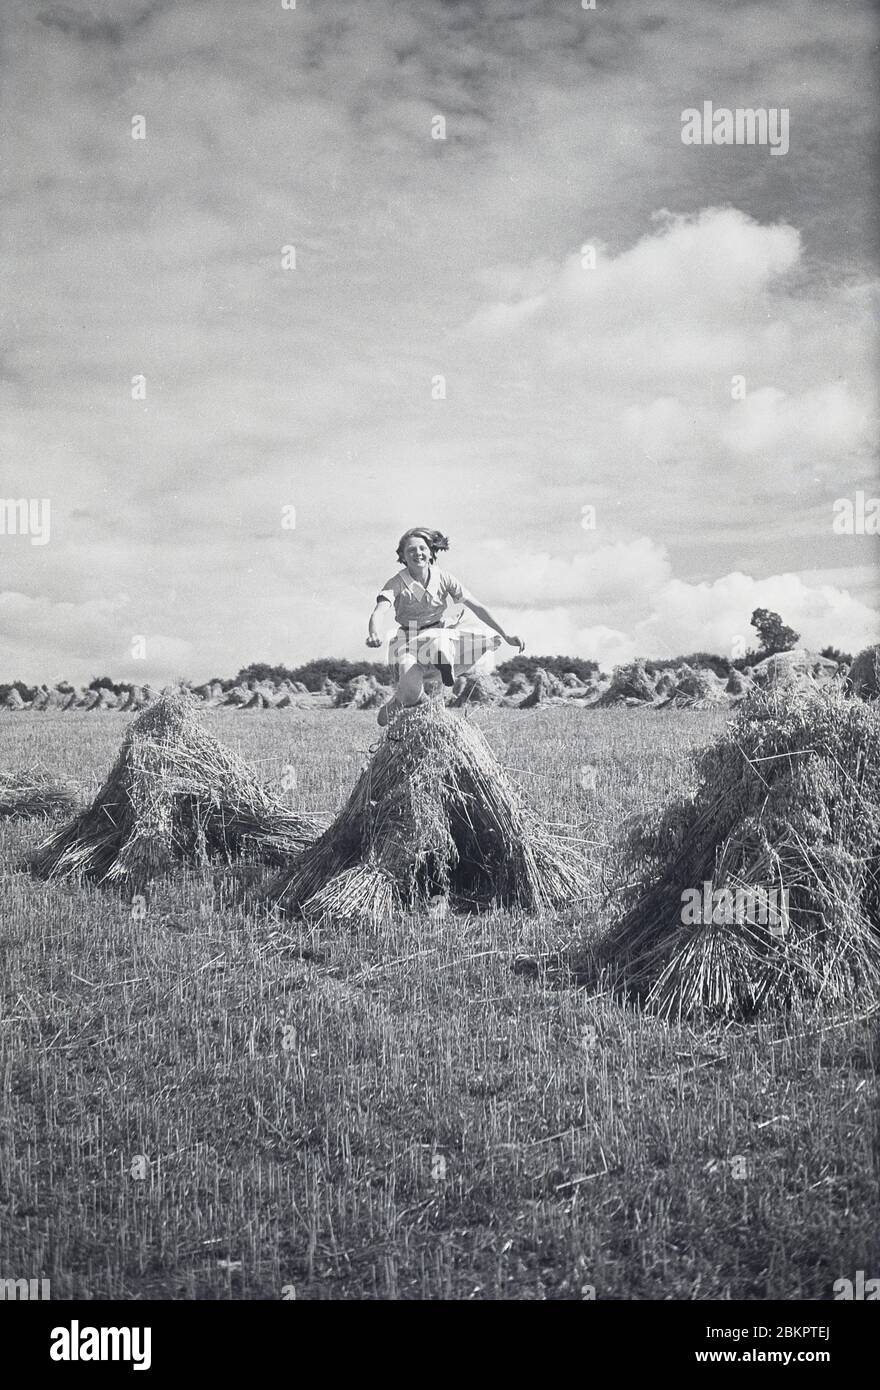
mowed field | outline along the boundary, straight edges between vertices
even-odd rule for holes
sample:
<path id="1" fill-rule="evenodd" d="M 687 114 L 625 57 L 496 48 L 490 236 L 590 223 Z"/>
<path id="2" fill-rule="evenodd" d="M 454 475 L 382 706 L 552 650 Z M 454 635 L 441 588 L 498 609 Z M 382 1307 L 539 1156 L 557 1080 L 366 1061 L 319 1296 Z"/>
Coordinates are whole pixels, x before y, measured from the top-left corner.
<path id="1" fill-rule="evenodd" d="M 381 934 L 310 929 L 268 913 L 260 897 L 265 871 L 183 872 L 148 895 L 145 915 L 115 891 L 36 882 L 14 868 L 22 852 L 47 832 L 43 822 L 0 825 L 0 1278 L 50 1277 L 53 1299 L 76 1298 L 830 1299 L 836 1278 L 880 1274 L 878 1239 L 877 1019 L 776 1018 L 749 1025 L 670 1026 L 611 999 L 599 986 L 578 989 L 552 961 L 534 977 L 512 970 L 517 954 L 550 952 L 601 927 L 615 879 L 613 846 L 627 815 L 655 807 L 690 783 L 689 751 L 709 739 L 729 712 L 549 709 L 474 713 L 495 750 L 548 822 L 566 823 L 583 840 L 594 892 L 579 911 L 541 919 L 499 912 L 470 916 L 403 915 Z M 206 725 L 274 782 L 294 767 L 301 807 L 333 813 L 378 737 L 374 713 L 293 710 L 256 713 L 207 711 Z M 0 715 L 0 765 L 8 770 L 38 761 L 93 793 L 109 768 L 130 716 L 107 714 Z"/>

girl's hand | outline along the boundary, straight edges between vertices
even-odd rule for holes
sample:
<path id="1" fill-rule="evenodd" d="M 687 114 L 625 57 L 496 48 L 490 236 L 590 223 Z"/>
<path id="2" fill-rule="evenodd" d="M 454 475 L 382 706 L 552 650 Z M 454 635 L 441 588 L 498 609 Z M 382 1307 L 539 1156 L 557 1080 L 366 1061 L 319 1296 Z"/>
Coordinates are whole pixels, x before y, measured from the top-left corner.
<path id="1" fill-rule="evenodd" d="M 366 645 L 371 648 L 376 648 L 381 646 L 381 639 L 375 632 L 370 632 L 366 640 Z"/>
<path id="2" fill-rule="evenodd" d="M 525 643 L 520 637 L 507 635 L 505 639 L 508 644 L 512 646 L 518 647 L 520 652 L 524 651 Z"/>

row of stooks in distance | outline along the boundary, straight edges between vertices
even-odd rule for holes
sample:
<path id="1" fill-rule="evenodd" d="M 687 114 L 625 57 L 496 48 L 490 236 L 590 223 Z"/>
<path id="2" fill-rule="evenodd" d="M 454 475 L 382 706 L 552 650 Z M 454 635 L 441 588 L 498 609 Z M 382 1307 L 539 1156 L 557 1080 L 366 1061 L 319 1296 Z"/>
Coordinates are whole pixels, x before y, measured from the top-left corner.
<path id="1" fill-rule="evenodd" d="M 586 683 L 571 671 L 559 677 L 539 666 L 532 679 L 521 673 L 504 682 L 492 670 L 479 670 L 457 679 L 448 701 L 454 708 L 479 703 L 526 709 L 549 703 L 578 706 L 641 705 L 701 708 L 738 702 L 755 687 L 849 680 L 856 693 L 870 696 L 878 685 L 878 647 L 869 647 L 856 658 L 850 671 L 830 659 L 804 649 L 777 654 L 742 670 L 732 668 L 725 680 L 709 668 L 678 667 L 651 672 L 642 660 L 619 666 L 610 674 L 600 673 Z M 392 691 L 371 675 L 359 675 L 341 686 L 326 678 L 318 692 L 310 692 L 302 682 L 250 682 L 225 689 L 220 682 L 185 687 L 203 706 L 256 710 L 292 707 L 374 709 L 388 701 Z M 27 702 L 16 688 L 10 690 L 1 708 L 11 711 L 140 711 L 178 687 L 165 687 L 162 691 L 145 684 L 117 693 L 109 689 L 38 688 L 32 700 Z"/>

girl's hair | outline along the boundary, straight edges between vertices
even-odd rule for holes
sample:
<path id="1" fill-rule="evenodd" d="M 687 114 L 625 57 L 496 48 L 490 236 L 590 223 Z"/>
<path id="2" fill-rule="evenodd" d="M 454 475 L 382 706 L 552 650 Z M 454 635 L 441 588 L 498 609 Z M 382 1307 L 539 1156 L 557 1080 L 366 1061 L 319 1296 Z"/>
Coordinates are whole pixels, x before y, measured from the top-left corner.
<path id="1" fill-rule="evenodd" d="M 405 563 L 405 548 L 410 538 L 417 535 L 424 540 L 431 551 L 432 559 L 436 559 L 438 552 L 448 550 L 450 541 L 440 531 L 424 527 L 414 527 L 405 532 L 398 543 L 397 552 L 397 559 L 401 564 Z"/>

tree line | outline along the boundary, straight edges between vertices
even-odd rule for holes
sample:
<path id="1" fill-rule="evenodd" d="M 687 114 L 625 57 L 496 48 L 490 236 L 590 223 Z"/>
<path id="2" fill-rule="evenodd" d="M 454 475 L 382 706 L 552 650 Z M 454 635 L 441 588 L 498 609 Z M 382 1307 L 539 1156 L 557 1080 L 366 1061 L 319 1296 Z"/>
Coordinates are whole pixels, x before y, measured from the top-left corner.
<path id="1" fill-rule="evenodd" d="M 341 685 L 360 675 L 372 676 L 382 684 L 394 683 L 393 668 L 382 663 L 325 656 L 294 667 L 253 661 L 232 677 L 215 677 L 205 684 L 219 684 L 225 692 L 237 685 L 268 683 L 277 684 L 286 680 L 301 683 L 311 692 L 318 692 L 327 679 Z M 757 644 L 738 657 L 727 657 L 715 653 L 700 651 L 674 657 L 654 658 L 645 661 L 645 669 L 652 674 L 685 664 L 712 669 L 718 676 L 726 677 L 732 669 L 742 669 L 762 659 L 796 647 L 801 635 L 785 624 L 778 613 L 761 608 L 754 610 L 750 621 L 757 634 Z M 532 680 L 539 666 L 558 677 L 570 672 L 586 682 L 599 671 L 597 661 L 563 655 L 531 656 L 522 654 L 500 664 L 495 670 L 505 682 L 520 673 Z M 27 703 L 34 698 L 39 687 L 16 680 L 0 684 L 0 703 L 15 688 Z M 115 680 L 107 675 L 92 678 L 87 689 L 107 688 L 117 695 L 131 690 L 135 683 Z M 852 663 L 852 655 L 827 645 L 820 654 L 844 664 Z M 61 680 L 56 687 L 61 690 L 73 690 L 69 682 Z"/>

